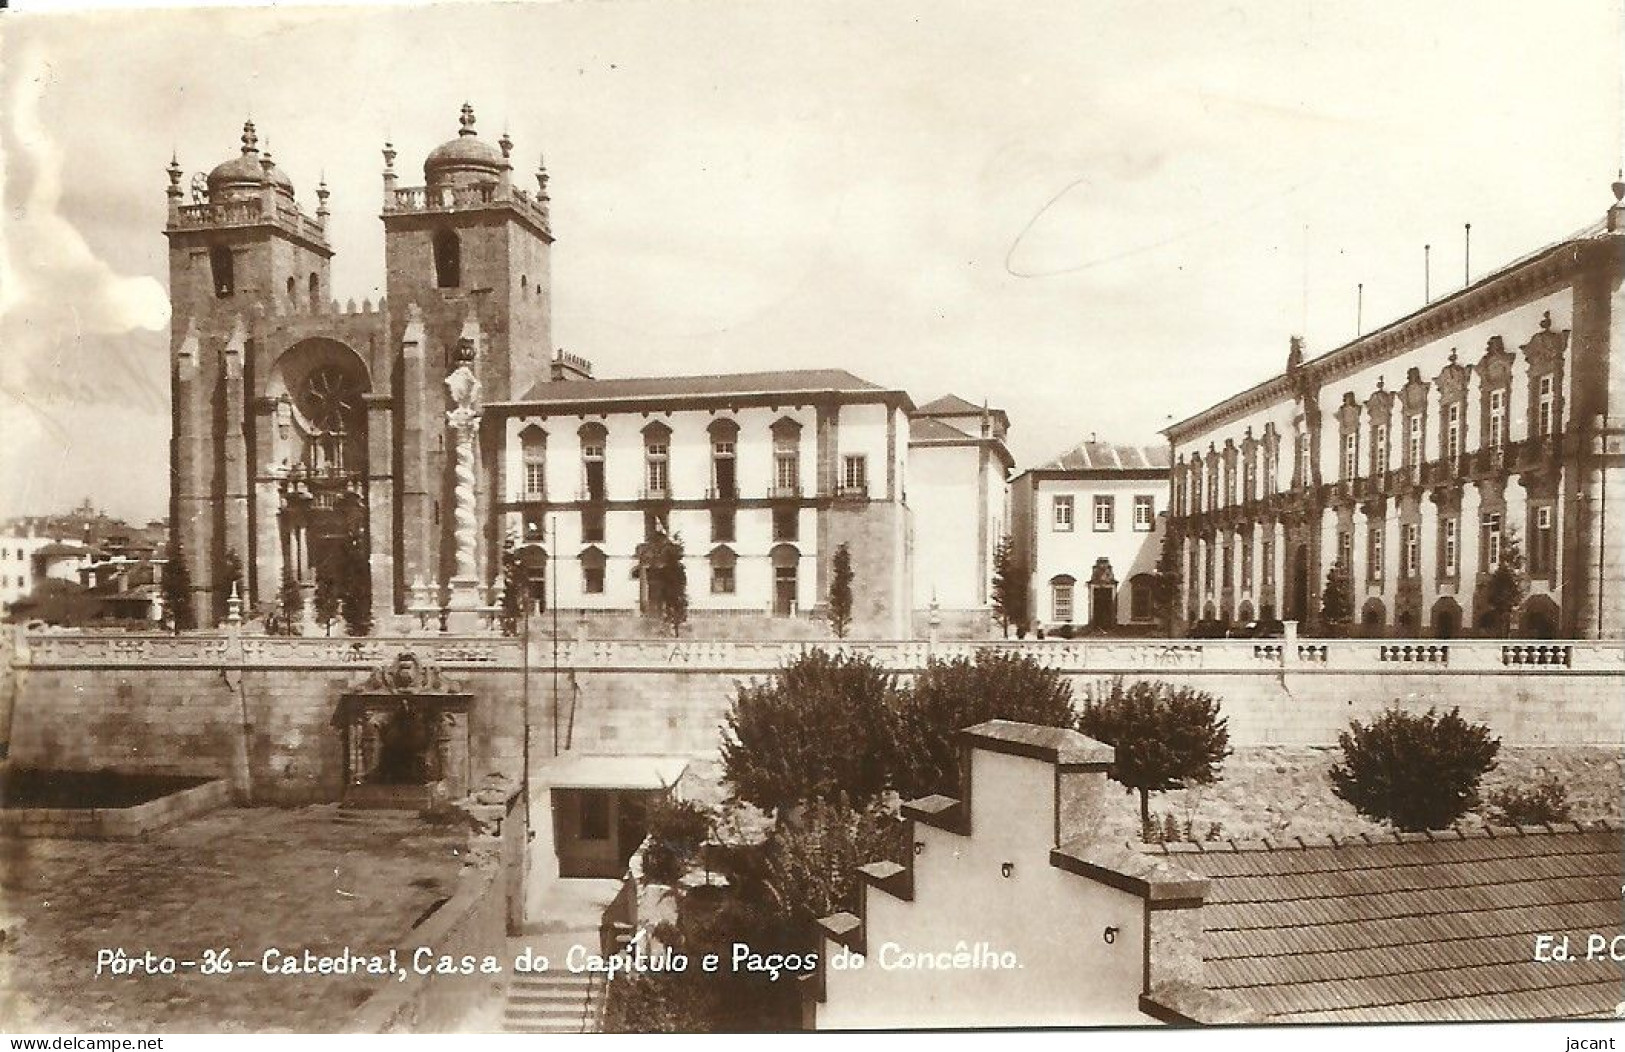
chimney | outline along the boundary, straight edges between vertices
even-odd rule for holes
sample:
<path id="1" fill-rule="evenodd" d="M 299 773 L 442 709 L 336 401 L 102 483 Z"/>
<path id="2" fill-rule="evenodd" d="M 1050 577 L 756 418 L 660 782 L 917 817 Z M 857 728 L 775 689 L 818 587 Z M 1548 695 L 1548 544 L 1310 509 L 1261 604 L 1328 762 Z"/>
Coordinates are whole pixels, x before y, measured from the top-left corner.
<path id="1" fill-rule="evenodd" d="M 556 350 L 551 362 L 550 379 L 555 382 L 570 380 L 593 380 L 593 365 L 589 359 L 566 352 L 562 349 Z"/>

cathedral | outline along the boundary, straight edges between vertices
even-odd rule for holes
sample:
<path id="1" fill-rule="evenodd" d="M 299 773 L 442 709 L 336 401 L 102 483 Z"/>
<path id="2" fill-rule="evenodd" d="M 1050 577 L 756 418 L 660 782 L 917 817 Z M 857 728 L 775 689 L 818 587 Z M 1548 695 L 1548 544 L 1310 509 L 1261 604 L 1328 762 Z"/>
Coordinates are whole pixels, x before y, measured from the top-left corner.
<path id="1" fill-rule="evenodd" d="M 172 368 L 171 518 L 176 544 L 189 569 L 200 624 L 223 618 L 234 589 L 246 610 L 267 609 L 290 578 L 308 596 L 325 575 L 368 582 L 374 619 L 408 609 L 413 581 L 461 585 L 470 605 L 490 598 L 472 593 L 473 575 L 491 580 L 490 566 L 470 571 L 471 534 L 495 523 L 483 492 L 464 486 L 470 507 L 457 508 L 458 478 L 471 479 L 479 449 L 470 398 L 501 402 L 548 378 L 550 365 L 550 233 L 546 170 L 538 167 L 534 191 L 517 186 L 509 137 L 492 144 L 478 135 L 472 106 L 463 106 L 458 134 L 426 156 L 421 185 L 400 178 L 392 145 L 384 144 L 381 205 L 387 275 L 385 300 L 341 307 L 331 296 L 327 185 L 315 188 L 315 213 L 307 213 L 251 123 L 244 124 L 240 152 L 184 187 L 177 160 L 168 169 Z"/>

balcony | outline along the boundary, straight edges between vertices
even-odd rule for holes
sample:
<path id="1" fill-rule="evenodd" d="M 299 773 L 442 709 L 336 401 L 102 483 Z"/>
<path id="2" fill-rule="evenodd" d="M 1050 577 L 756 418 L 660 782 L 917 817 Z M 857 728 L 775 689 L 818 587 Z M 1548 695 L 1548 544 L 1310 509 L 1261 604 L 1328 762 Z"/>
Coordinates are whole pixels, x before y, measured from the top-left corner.
<path id="1" fill-rule="evenodd" d="M 639 499 L 645 501 L 665 502 L 672 500 L 672 493 L 669 486 L 659 486 L 646 484 L 641 488 Z"/>
<path id="2" fill-rule="evenodd" d="M 781 500 L 798 499 L 802 496 L 802 490 L 800 482 L 788 485 L 773 485 L 769 487 L 767 495 L 769 499 Z"/>
<path id="3" fill-rule="evenodd" d="M 706 489 L 706 499 L 715 502 L 733 503 L 739 501 L 739 491 L 737 485 L 721 486 L 713 484 Z"/>
<path id="4" fill-rule="evenodd" d="M 280 202 L 268 208 L 262 197 L 184 205 L 177 209 L 171 229 L 196 229 L 271 224 L 302 238 L 325 244 L 325 231 L 321 223 L 303 214 L 296 206 Z"/>
<path id="5" fill-rule="evenodd" d="M 837 487 L 836 492 L 836 499 L 846 501 L 863 501 L 868 499 L 868 489 L 866 483 L 862 484 L 844 484 Z"/>
<path id="6" fill-rule="evenodd" d="M 386 202 L 385 214 L 452 211 L 487 208 L 498 205 L 510 206 L 525 214 L 545 230 L 550 227 L 547 200 L 531 196 L 517 187 L 488 183 L 474 186 L 448 186 L 433 188 L 423 187 L 397 188 Z"/>

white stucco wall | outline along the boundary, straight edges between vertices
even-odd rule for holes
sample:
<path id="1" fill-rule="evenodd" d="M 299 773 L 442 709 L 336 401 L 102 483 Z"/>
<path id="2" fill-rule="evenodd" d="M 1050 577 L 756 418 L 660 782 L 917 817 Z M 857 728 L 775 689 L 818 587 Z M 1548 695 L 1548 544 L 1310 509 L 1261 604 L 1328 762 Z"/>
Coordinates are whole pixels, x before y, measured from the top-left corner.
<path id="1" fill-rule="evenodd" d="M 1052 581 L 1063 574 L 1075 578 L 1072 624 L 1089 624 L 1091 611 L 1090 579 L 1097 559 L 1108 558 L 1116 581 L 1116 622 L 1127 623 L 1132 618 L 1130 582 L 1138 574 L 1154 572 L 1158 558 L 1165 519 L 1168 486 L 1166 478 L 1144 479 L 1078 479 L 1038 477 L 1034 486 L 1033 514 L 1035 526 L 1031 580 L 1032 612 L 1037 623 L 1054 626 L 1057 622 Z M 1098 494 L 1114 499 L 1114 523 L 1111 531 L 1094 529 L 1094 500 Z M 1071 531 L 1056 530 L 1053 506 L 1055 497 L 1071 496 L 1075 517 Z M 1134 498 L 1151 497 L 1153 511 L 1151 531 L 1136 531 L 1133 524 Z"/>

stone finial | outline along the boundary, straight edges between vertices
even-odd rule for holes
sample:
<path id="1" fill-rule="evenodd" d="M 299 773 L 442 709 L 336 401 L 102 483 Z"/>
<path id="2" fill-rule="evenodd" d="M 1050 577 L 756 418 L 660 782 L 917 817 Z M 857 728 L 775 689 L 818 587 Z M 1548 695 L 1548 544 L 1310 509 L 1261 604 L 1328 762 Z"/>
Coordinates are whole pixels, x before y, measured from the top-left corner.
<path id="1" fill-rule="evenodd" d="M 323 173 L 316 191 L 316 196 L 318 200 L 318 208 L 316 214 L 319 219 L 324 219 L 330 214 L 327 205 L 328 200 L 330 196 L 330 192 L 325 181 L 325 173 Z"/>
<path id="2" fill-rule="evenodd" d="M 382 150 L 386 171 L 392 171 L 394 166 L 394 162 L 398 154 L 391 141 L 386 141 Z"/>
<path id="3" fill-rule="evenodd" d="M 1542 331 L 1550 331 L 1552 327 L 1552 321 L 1550 311 L 1546 310 L 1543 314 L 1539 324 Z M 1620 184 L 1616 184 L 1618 187 Z"/>
<path id="4" fill-rule="evenodd" d="M 1454 365 L 1458 363 L 1458 353 L 1456 348 L 1452 347 L 1448 357 L 1449 364 Z"/>
<path id="5" fill-rule="evenodd" d="M 461 108 L 461 112 L 459 120 L 460 128 L 459 135 L 466 136 L 476 135 L 475 124 L 476 120 L 474 110 L 470 102 L 465 102 Z"/>
<path id="6" fill-rule="evenodd" d="M 545 163 L 545 156 L 539 155 L 536 176 L 538 187 L 538 196 L 541 201 L 545 202 L 549 200 L 548 191 L 549 178 Z"/>
<path id="7" fill-rule="evenodd" d="M 1621 170 L 1611 188 L 1615 200 L 1613 205 L 1609 208 L 1607 215 L 1607 232 L 1615 234 L 1625 233 L 1625 170 Z"/>
<path id="8" fill-rule="evenodd" d="M 513 142 L 505 130 L 498 142 L 503 158 L 507 160 L 510 156 L 513 148 Z"/>
<path id="9" fill-rule="evenodd" d="M 253 121 L 251 119 L 245 121 L 241 138 L 242 146 L 240 151 L 244 154 L 257 153 L 258 139 Z"/>
<path id="10" fill-rule="evenodd" d="M 230 594 L 227 600 L 227 608 L 226 621 L 228 625 L 236 626 L 242 623 L 243 602 L 237 581 L 233 580 Z"/>

